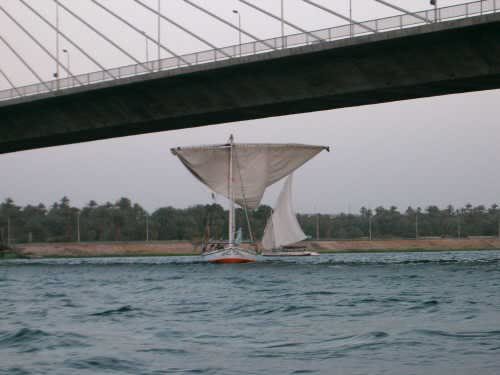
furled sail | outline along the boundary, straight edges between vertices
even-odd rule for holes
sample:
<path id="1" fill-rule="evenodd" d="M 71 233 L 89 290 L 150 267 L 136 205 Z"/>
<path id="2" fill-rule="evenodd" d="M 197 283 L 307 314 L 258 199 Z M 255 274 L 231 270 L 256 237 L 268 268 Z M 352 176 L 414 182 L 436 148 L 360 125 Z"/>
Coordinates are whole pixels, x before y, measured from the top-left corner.
<path id="1" fill-rule="evenodd" d="M 276 206 L 266 225 L 262 241 L 262 245 L 265 250 L 270 250 L 275 249 L 301 241 L 307 237 L 302 230 L 299 224 L 295 213 L 293 209 L 292 200 L 292 193 L 291 189 L 292 183 L 292 174 L 290 174 L 286 180 L 277 202 Z"/>
<path id="2" fill-rule="evenodd" d="M 297 144 L 242 144 L 235 143 L 216 145 L 172 148 L 172 153 L 177 156 L 193 175 L 215 192 L 229 198 L 229 173 L 231 153 L 232 152 L 233 200 L 240 205 L 252 209 L 259 205 L 266 188 L 291 173 L 327 147 Z"/>

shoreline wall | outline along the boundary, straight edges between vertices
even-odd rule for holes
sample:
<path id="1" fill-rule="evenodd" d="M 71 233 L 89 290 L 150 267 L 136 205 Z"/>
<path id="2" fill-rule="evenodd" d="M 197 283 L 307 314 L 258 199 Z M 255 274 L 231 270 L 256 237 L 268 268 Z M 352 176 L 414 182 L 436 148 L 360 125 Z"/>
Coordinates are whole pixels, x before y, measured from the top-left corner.
<path id="1" fill-rule="evenodd" d="M 82 257 L 105 256 L 144 256 L 167 255 L 195 255 L 200 253 L 200 245 L 185 241 L 175 242 L 151 242 L 95 243 L 45 243 L 21 244 L 16 246 L 16 251 L 20 256 L 33 257 Z M 343 252 L 416 251 L 491 250 L 500 249 L 500 238 L 473 238 L 471 239 L 419 239 L 363 240 L 315 241 L 307 241 L 303 243 L 308 249 L 326 253 Z"/>

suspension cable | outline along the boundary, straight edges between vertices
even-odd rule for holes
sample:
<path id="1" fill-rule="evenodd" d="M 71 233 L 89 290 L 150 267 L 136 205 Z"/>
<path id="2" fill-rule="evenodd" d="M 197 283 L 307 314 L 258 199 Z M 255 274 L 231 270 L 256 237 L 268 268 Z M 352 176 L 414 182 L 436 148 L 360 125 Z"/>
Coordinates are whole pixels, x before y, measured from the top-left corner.
<path id="1" fill-rule="evenodd" d="M 284 19 L 283 20 L 279 17 L 245 0 L 238 0 L 242 3 L 266 15 L 279 21 L 281 21 L 291 27 L 319 41 L 323 41 L 323 39 L 292 23 Z"/>
<path id="2" fill-rule="evenodd" d="M 117 78 L 112 74 L 101 64 L 91 56 L 83 49 L 63 32 L 57 28 L 36 10 L 28 4 L 27 4 L 25 0 L 19 0 L 22 4 L 41 19 L 46 24 L 52 29 L 57 32 L 61 35 L 74 47 L 91 61 L 103 71 L 113 79 Z"/>
<path id="3" fill-rule="evenodd" d="M 192 65 L 181 56 L 177 54 L 167 47 L 158 41 L 146 34 L 145 34 L 138 28 L 108 8 L 100 3 L 96 0 L 90 0 L 95 4 L 101 8 L 105 11 L 113 16 L 140 34 L 145 36 L 149 40 L 173 56 L 181 60 L 188 65 Z"/>
<path id="4" fill-rule="evenodd" d="M 152 72 L 152 70 L 143 63 L 122 48 L 116 43 L 98 30 L 93 26 L 91 25 L 81 17 L 76 14 L 76 13 L 72 11 L 58 0 L 53 0 L 56 4 L 60 5 L 63 9 L 89 28 L 94 32 L 100 36 L 124 54 L 141 66 L 148 72 Z"/>
<path id="5" fill-rule="evenodd" d="M 47 54 L 51 57 L 51 59 L 55 61 L 58 65 L 62 67 L 64 71 L 74 79 L 81 85 L 83 85 L 83 84 L 78 78 L 73 75 L 71 71 L 67 67 L 60 63 L 60 61 L 40 42 L 25 28 L 10 14 L 0 5 L 0 10 L 13 22 L 25 33 Z M 56 78 L 59 79 L 59 77 Z"/>
<path id="6" fill-rule="evenodd" d="M 14 89 L 19 96 L 21 97 L 23 96 L 19 90 L 17 88 L 12 82 L 3 70 L 0 67 L 0 73 L 5 79 L 8 82 L 12 89 Z"/>
<path id="7" fill-rule="evenodd" d="M 186 3 L 192 6 L 193 7 L 198 9 L 230 27 L 241 32 L 242 33 L 255 40 L 262 43 L 269 48 L 272 49 L 276 50 L 276 47 L 265 41 L 238 27 L 226 20 L 211 12 L 190 0 L 182 0 Z"/>
<path id="8" fill-rule="evenodd" d="M 12 53 L 16 55 L 16 56 L 30 71 L 39 81 L 49 92 L 53 91 L 47 84 L 38 74 L 25 60 L 8 42 L 2 35 L 0 35 L 0 39 L 9 49 Z"/>
<path id="9" fill-rule="evenodd" d="M 216 50 L 224 55 L 229 58 L 233 57 L 227 53 L 201 37 L 189 30 L 183 26 L 162 14 L 160 13 L 156 10 L 143 3 L 142 1 L 138 0 L 133 0 L 137 3 L 146 9 L 155 14 L 159 16 L 166 21 L 180 29 L 213 49 Z"/>
<path id="10" fill-rule="evenodd" d="M 377 2 L 382 4 L 399 11 L 406 14 L 414 17 L 424 21 L 427 23 L 432 23 L 432 21 L 425 17 L 419 15 L 419 14 L 411 12 L 405 9 L 395 5 L 383 0 L 374 0 Z"/>
<path id="11" fill-rule="evenodd" d="M 304 2 L 308 4 L 318 8 L 324 11 L 334 15 L 342 19 L 347 21 L 351 24 L 353 24 L 361 27 L 369 31 L 376 33 L 379 32 L 375 29 L 365 25 L 362 23 L 357 22 L 352 19 L 332 10 L 322 5 L 316 3 L 310 0 L 301 0 Z"/>

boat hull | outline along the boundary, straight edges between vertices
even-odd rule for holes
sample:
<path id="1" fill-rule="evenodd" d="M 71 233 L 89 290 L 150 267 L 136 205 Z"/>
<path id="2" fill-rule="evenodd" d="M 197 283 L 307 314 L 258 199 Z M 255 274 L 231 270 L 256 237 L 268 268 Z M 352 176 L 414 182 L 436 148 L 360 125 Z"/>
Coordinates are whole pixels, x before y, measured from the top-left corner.
<path id="1" fill-rule="evenodd" d="M 268 257 L 294 257 L 313 256 L 319 256 L 320 254 L 316 252 L 312 251 L 271 251 L 267 252 L 263 252 L 262 255 Z"/>
<path id="2" fill-rule="evenodd" d="M 222 249 L 207 253 L 202 255 L 205 261 L 210 263 L 221 264 L 227 263 L 225 264 L 250 263 L 258 261 L 258 254 L 253 251 L 245 249 L 234 247 Z"/>

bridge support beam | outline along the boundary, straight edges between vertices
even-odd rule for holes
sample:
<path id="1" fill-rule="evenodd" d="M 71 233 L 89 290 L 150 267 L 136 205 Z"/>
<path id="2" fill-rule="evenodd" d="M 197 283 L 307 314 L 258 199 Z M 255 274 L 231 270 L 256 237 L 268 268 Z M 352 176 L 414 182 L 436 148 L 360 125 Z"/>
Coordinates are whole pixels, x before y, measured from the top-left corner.
<path id="1" fill-rule="evenodd" d="M 298 48 L 184 68 L 178 71 L 159 72 L 117 81 L 99 83 L 93 87 L 69 89 L 54 96 L 26 97 L 8 102 L 0 102 L 0 153 L 145 133 L 291 114 L 466 92 L 500 88 L 500 13 L 485 16 L 435 24 L 326 43 L 320 43 Z"/>

